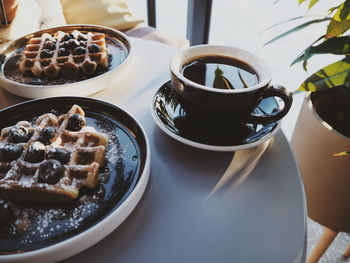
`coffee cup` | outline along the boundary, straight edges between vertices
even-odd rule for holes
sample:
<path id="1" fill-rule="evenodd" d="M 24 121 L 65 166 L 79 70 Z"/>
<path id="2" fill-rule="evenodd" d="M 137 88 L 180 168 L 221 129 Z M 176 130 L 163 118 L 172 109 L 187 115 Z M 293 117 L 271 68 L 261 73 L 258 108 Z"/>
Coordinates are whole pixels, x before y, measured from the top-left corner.
<path id="1" fill-rule="evenodd" d="M 284 86 L 271 84 L 271 73 L 266 63 L 256 55 L 247 51 L 237 48 L 229 46 L 217 45 L 197 45 L 182 51 L 173 58 L 170 63 L 171 82 L 174 89 L 186 105 L 194 112 L 204 112 L 211 116 L 229 116 L 230 120 L 240 122 L 257 124 L 259 123 L 263 124 L 277 121 L 283 118 L 289 111 L 293 100 L 292 95 Z M 284 103 L 283 108 L 270 114 L 257 115 L 253 111 L 262 100 L 271 97 L 278 97 L 282 99 Z"/>

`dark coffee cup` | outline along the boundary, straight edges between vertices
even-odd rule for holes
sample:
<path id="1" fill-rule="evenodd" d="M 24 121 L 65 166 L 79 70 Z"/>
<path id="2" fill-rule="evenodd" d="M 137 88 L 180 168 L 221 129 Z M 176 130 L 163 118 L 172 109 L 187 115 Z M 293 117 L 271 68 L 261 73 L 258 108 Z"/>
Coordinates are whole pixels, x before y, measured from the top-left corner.
<path id="1" fill-rule="evenodd" d="M 187 49 L 181 52 L 172 59 L 170 64 L 171 80 L 173 86 L 175 90 L 185 103 L 197 112 L 204 112 L 209 113 L 208 116 L 228 116 L 234 121 L 238 121 L 248 123 L 268 123 L 277 121 L 284 117 L 290 109 L 293 99 L 291 94 L 284 86 L 270 84 L 271 80 L 271 74 L 267 65 L 261 58 L 247 51 L 233 47 L 217 45 L 199 45 Z M 233 89 L 232 84 L 227 84 L 228 88 L 219 89 L 212 86 L 201 84 L 190 79 L 191 75 L 184 77 L 184 69 L 189 65 L 193 65 L 202 61 L 206 61 L 208 57 L 221 60 L 230 61 L 248 70 L 257 77 L 256 83 L 249 85 L 243 80 L 244 88 Z M 284 104 L 283 108 L 278 111 L 271 114 L 255 115 L 254 110 L 263 98 L 278 97 L 282 99 Z M 226 78 L 222 79 L 227 82 Z"/>

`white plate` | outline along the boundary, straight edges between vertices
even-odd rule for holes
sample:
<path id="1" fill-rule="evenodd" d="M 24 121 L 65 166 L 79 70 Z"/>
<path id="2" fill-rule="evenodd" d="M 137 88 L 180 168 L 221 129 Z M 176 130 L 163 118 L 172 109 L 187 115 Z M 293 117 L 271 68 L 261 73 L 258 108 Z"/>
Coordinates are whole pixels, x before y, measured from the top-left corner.
<path id="1" fill-rule="evenodd" d="M 146 134 L 138 122 L 130 115 L 116 106 L 96 99 L 76 97 L 58 97 L 34 100 L 19 104 L 0 111 L 0 129 L 6 126 L 15 124 L 19 120 L 25 119 L 30 120 L 35 116 L 51 109 L 63 113 L 74 104 L 80 105 L 85 110 L 87 123 L 92 126 L 101 127 L 111 136 L 109 145 L 106 154 L 106 164 L 101 173 L 108 173 L 107 179 L 93 193 L 89 192 L 85 198 L 77 200 L 66 205 L 57 207 L 56 203 L 47 206 L 37 205 L 32 210 L 32 204 L 13 202 L 11 203 L 23 211 L 31 211 L 30 222 L 28 229 L 15 238 L 11 236 L 0 236 L 0 262 L 56 262 L 76 254 L 93 245 L 105 237 L 121 224 L 132 212 L 140 200 L 146 188 L 150 172 L 150 146 Z M 84 211 L 82 217 L 68 216 L 80 211 Z M 121 155 L 116 154 L 116 149 L 120 149 Z M 104 195 L 100 195 L 99 189 L 103 190 Z M 60 225 L 59 230 L 53 229 Z M 11 116 L 11 118 L 4 118 L 4 116 Z M 45 215 L 55 215 L 50 217 Z"/>
<path id="2" fill-rule="evenodd" d="M 123 82 L 128 77 L 133 58 L 133 50 L 126 35 L 119 31 L 111 28 L 92 25 L 70 25 L 66 26 L 58 27 L 43 30 L 27 35 L 9 43 L 2 51 L 0 55 L 0 86 L 12 93 L 19 96 L 30 98 L 37 98 L 59 96 L 86 96 Z M 52 35 L 59 30 L 66 32 L 70 32 L 74 30 L 78 30 L 82 32 L 93 32 L 104 33 L 106 37 L 108 51 L 111 62 L 107 71 L 93 77 L 87 79 L 65 84 L 36 85 L 23 83 L 11 79 L 5 76 L 4 69 L 9 59 L 15 56 L 19 56 L 27 42 L 30 38 L 38 36 L 44 33 L 48 33 Z M 123 51 L 124 57 L 116 59 L 118 57 L 113 55 L 113 51 L 118 51 L 114 46 L 115 45 Z"/>

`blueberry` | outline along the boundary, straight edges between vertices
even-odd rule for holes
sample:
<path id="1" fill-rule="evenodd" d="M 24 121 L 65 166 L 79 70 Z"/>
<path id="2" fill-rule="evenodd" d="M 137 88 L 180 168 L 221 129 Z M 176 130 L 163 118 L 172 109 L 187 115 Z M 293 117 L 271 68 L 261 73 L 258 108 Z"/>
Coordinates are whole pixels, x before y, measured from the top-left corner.
<path id="1" fill-rule="evenodd" d="M 80 45 L 79 41 L 74 39 L 70 39 L 66 44 L 66 48 L 69 49 L 73 49 L 80 46 Z"/>
<path id="2" fill-rule="evenodd" d="M 72 131 L 77 131 L 81 130 L 82 127 L 86 124 L 84 116 L 83 116 L 79 114 L 74 114 L 70 116 L 68 120 L 66 129 Z"/>
<path id="3" fill-rule="evenodd" d="M 87 39 L 88 38 L 84 35 L 80 34 L 77 39 L 77 40 L 82 41 L 86 41 Z"/>
<path id="4" fill-rule="evenodd" d="M 75 48 L 73 52 L 75 56 L 76 55 L 81 55 L 86 53 L 86 49 L 84 47 L 78 46 L 80 47 Z"/>
<path id="5" fill-rule="evenodd" d="M 62 41 L 69 41 L 70 39 L 74 39 L 74 35 L 70 33 L 67 33 L 63 36 Z"/>
<path id="6" fill-rule="evenodd" d="M 58 52 L 58 56 L 68 56 L 69 55 L 69 51 L 65 48 L 61 47 L 63 48 L 60 48 Z"/>
<path id="7" fill-rule="evenodd" d="M 53 52 L 47 49 L 43 49 L 40 54 L 40 58 L 51 58 L 53 56 Z"/>
<path id="8" fill-rule="evenodd" d="M 59 161 L 63 164 L 65 164 L 69 162 L 70 158 L 70 152 L 64 149 L 60 148 L 50 148 L 47 153 L 47 158 L 50 159 L 54 159 Z"/>
<path id="9" fill-rule="evenodd" d="M 43 46 L 44 49 L 50 50 L 52 50 L 50 51 L 55 50 L 56 47 L 54 42 L 52 41 L 46 41 Z"/>
<path id="10" fill-rule="evenodd" d="M 91 53 L 95 53 L 100 52 L 100 47 L 98 45 L 94 44 L 88 46 L 88 51 Z"/>
<path id="11" fill-rule="evenodd" d="M 27 84 L 34 85 L 43 85 L 43 81 L 41 79 L 37 78 L 30 78 L 24 82 Z"/>
<path id="12" fill-rule="evenodd" d="M 46 151 L 45 145 L 40 142 L 37 141 L 30 145 L 26 152 L 24 159 L 26 161 L 33 163 L 37 163 L 43 161 L 45 157 L 45 149 Z"/>
<path id="13" fill-rule="evenodd" d="M 84 41 L 79 41 L 81 47 L 85 47 L 86 48 L 87 43 Z"/>
<path id="14" fill-rule="evenodd" d="M 32 135 L 27 128 L 23 127 L 13 126 L 9 131 L 8 138 L 9 142 L 16 143 L 23 143 L 28 141 Z"/>
<path id="15" fill-rule="evenodd" d="M 0 145 L 0 161 L 10 162 L 11 161 L 18 159 L 21 155 L 23 151 L 22 147 L 20 145 L 16 144 L 2 144 L 4 145 Z"/>
<path id="16" fill-rule="evenodd" d="M 9 202 L 8 202 L 4 200 L 0 199 L 0 226 L 5 225 L 9 220 L 12 216 L 12 211 L 10 207 Z"/>
<path id="17" fill-rule="evenodd" d="M 46 161 L 40 164 L 38 171 L 38 182 L 41 183 L 47 183 L 52 185 L 55 184 L 60 181 L 61 178 L 63 177 L 65 168 L 64 167 L 58 160 L 46 160 Z"/>
<path id="18" fill-rule="evenodd" d="M 48 127 L 46 127 L 41 130 L 37 139 L 37 140 L 41 142 L 45 145 L 51 144 L 56 136 L 56 129 L 50 126 Z"/>
<path id="19" fill-rule="evenodd" d="M 60 50 L 62 48 L 67 49 L 68 47 L 67 46 L 67 42 L 61 42 L 59 46 Z"/>

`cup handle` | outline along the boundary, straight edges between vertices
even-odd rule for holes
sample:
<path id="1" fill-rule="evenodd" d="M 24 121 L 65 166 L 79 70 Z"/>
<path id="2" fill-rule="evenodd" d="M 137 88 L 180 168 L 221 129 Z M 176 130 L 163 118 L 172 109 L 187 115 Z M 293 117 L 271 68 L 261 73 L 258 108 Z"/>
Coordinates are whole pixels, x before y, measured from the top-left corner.
<path id="1" fill-rule="evenodd" d="M 276 112 L 269 114 L 257 115 L 253 113 L 251 114 L 245 122 L 249 123 L 260 124 L 264 124 L 278 121 L 286 115 L 290 109 L 293 101 L 293 97 L 291 92 L 288 91 L 285 87 L 278 85 L 272 85 L 265 89 L 258 103 L 259 104 L 262 99 L 270 97 L 278 97 L 282 99 L 284 103 L 284 108 Z"/>

